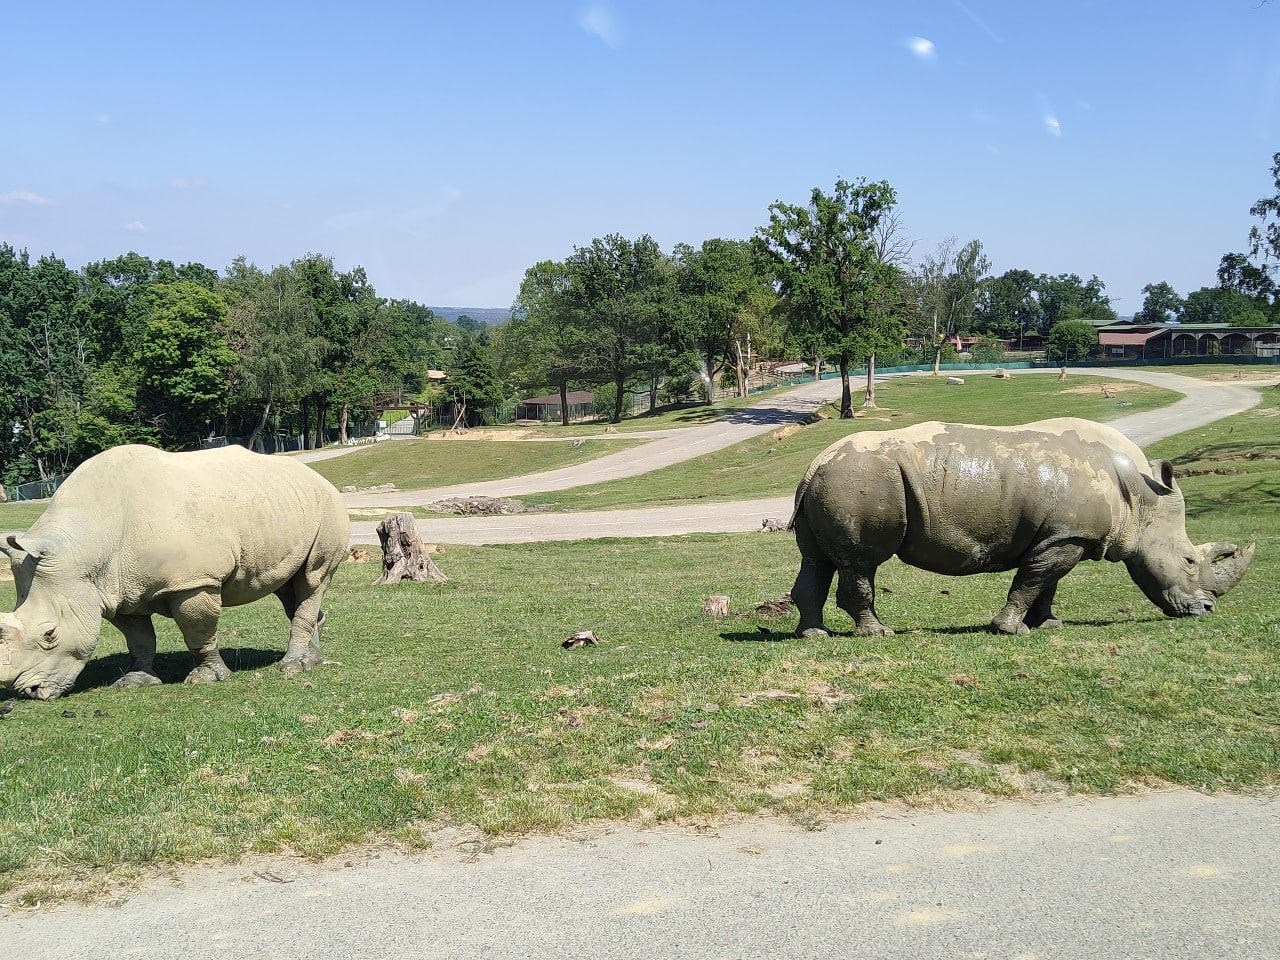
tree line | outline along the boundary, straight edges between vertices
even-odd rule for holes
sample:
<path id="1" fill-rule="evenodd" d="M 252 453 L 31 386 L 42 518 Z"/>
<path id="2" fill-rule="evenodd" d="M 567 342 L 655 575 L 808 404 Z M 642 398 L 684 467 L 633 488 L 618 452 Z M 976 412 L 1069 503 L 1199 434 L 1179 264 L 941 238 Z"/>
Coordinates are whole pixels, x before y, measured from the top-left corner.
<path id="1" fill-rule="evenodd" d="M 368 423 L 388 395 L 454 405 L 458 422 L 481 423 L 492 408 L 537 391 L 557 391 L 566 422 L 569 390 L 591 389 L 615 422 L 623 417 L 630 393 L 647 393 L 651 410 L 666 397 L 696 395 L 710 403 L 719 388 L 744 392 L 751 368 L 762 359 L 785 358 L 838 367 L 842 378 L 841 415 L 852 416 L 851 371 L 867 370 L 866 404 L 873 405 L 875 364 L 950 360 L 956 336 L 975 337 L 974 359 L 995 360 L 1027 338 L 1046 338 L 1052 356 L 1071 359 L 1096 345 L 1096 325 L 1119 320 L 1100 278 L 1012 269 L 994 276 L 979 240 L 949 240 L 919 257 L 900 220 L 895 190 L 886 182 L 861 179 L 813 189 L 806 203 L 772 203 L 765 223 L 747 240 L 716 238 L 664 252 L 652 237 L 606 236 L 527 269 L 507 323 L 491 329 L 464 316 L 452 324 L 421 304 L 378 296 L 361 267 L 341 272 L 330 258 L 315 253 L 265 271 L 241 257 L 221 272 L 197 263 L 179 265 L 130 253 L 73 270 L 53 255 L 37 258 L 0 243 L 0 479 L 13 484 L 64 472 L 100 450 L 131 441 L 184 450 L 215 434 L 254 439 L 269 431 L 301 435 L 309 447 Z M 1181 296 L 1165 282 L 1147 284 L 1136 322 L 1264 324 L 1280 321 L 1275 268 L 1280 259 L 1280 158 L 1271 167 L 1277 195 L 1257 201 L 1245 251 L 1223 255 L 1216 284 Z M 429 368 L 448 374 L 442 387 L 427 383 Z"/>

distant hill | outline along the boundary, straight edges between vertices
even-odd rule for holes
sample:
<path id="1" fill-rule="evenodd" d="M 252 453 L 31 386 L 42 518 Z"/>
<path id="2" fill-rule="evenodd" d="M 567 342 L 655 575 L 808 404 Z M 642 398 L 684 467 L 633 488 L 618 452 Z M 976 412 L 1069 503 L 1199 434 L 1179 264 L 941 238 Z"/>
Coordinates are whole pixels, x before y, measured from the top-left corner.
<path id="1" fill-rule="evenodd" d="M 495 327 L 504 324 L 510 317 L 510 308 L 478 307 L 448 307 L 430 306 L 433 313 L 454 323 L 460 316 L 465 315 L 490 327 Z"/>

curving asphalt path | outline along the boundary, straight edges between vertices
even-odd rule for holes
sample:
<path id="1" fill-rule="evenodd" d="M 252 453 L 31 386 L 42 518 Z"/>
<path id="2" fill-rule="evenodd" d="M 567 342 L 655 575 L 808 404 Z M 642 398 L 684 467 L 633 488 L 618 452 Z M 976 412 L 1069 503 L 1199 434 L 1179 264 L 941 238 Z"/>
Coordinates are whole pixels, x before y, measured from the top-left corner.
<path id="1" fill-rule="evenodd" d="M 572 467 L 507 479 L 384 494 L 350 494 L 345 496 L 348 507 L 396 508 L 464 496 L 516 497 L 633 476 L 743 442 L 798 419 L 839 395 L 838 379 L 809 384 L 731 414 L 723 421 L 705 426 L 624 436 L 650 436 L 648 444 Z M 687 504 L 669 507 L 485 517 L 417 519 L 414 526 L 424 541 L 464 544 L 490 544 L 617 537 L 678 535 L 699 532 L 737 532 L 759 530 L 765 518 L 788 519 L 792 508 L 791 495 L 750 501 Z M 1256 389 L 1231 383 L 1200 380 L 1152 370 L 1107 368 L 1088 372 L 1165 387 L 1185 395 L 1169 406 L 1113 420 L 1110 424 L 1143 445 L 1254 407 L 1261 397 Z M 377 544 L 376 521 L 352 523 L 351 543 Z M 1019 372 L 1032 375 L 1057 374 L 1056 370 Z"/>

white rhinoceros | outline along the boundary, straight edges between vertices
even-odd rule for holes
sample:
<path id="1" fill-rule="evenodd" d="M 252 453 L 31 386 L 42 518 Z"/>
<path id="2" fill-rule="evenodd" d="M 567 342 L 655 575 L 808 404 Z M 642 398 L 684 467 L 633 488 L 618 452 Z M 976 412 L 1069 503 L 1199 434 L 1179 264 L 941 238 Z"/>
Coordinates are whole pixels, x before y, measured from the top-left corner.
<path id="1" fill-rule="evenodd" d="M 840 572 L 836 603 L 854 619 L 858 634 L 892 635 L 875 613 L 875 572 L 891 555 L 926 571 L 951 575 L 1016 570 L 1006 603 L 991 622 L 997 632 L 1026 633 L 1030 627 L 1061 626 L 1052 609 L 1058 581 L 1083 559 L 1121 561 L 1144 594 L 1169 616 L 1203 615 L 1244 576 L 1254 551 L 1253 544 L 1242 550 L 1230 543 L 1192 544 L 1185 531 L 1184 501 L 1167 460 L 1149 462 L 1139 447 L 1115 429 L 1083 419 L 1059 418 L 1017 426 L 994 427 L 928 422 L 898 430 L 857 432 L 833 444 L 815 458 L 798 487 L 792 521 L 803 562 L 791 594 L 800 615 L 797 635 L 826 633 L 822 615 L 834 574 Z"/>
<path id="2" fill-rule="evenodd" d="M 147 446 L 131 445 L 112 448 L 82 463 L 58 490 L 45 512 L 25 534 L 9 536 L 0 549 L 10 558 L 19 600 L 13 614 L 0 614 L 0 683 L 25 696 L 46 700 L 66 694 L 93 653 L 103 618 L 123 632 L 133 662 L 114 686 L 131 687 L 160 683 L 152 665 L 157 643 L 150 616 L 158 614 L 175 620 L 196 662 L 186 682 L 222 680 L 230 674 L 217 649 L 217 627 L 222 607 L 248 603 L 274 593 L 291 621 L 289 645 L 280 666 L 287 677 L 320 663 L 321 603 L 335 569 L 346 554 L 350 522 L 340 495 L 333 485 L 299 462 L 231 447 L 190 453 L 168 453 Z"/>

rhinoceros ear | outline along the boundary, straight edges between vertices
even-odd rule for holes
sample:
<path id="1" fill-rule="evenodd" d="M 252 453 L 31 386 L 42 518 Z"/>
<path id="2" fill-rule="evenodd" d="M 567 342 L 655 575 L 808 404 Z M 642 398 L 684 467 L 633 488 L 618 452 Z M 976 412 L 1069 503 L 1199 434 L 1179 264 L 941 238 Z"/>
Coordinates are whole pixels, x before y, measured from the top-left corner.
<path id="1" fill-rule="evenodd" d="M 1157 482 L 1154 486 L 1160 495 L 1168 495 L 1177 489 L 1173 466 L 1170 461 L 1162 459 L 1155 459 L 1150 461 L 1154 478 Z"/>
<path id="2" fill-rule="evenodd" d="M 0 551 L 4 552 L 12 562 L 19 563 L 28 556 L 37 561 L 46 555 L 47 551 L 44 541 L 29 538 L 24 536 L 25 543 L 19 541 L 17 534 L 10 534 L 6 539 L 4 546 L 0 546 Z"/>

